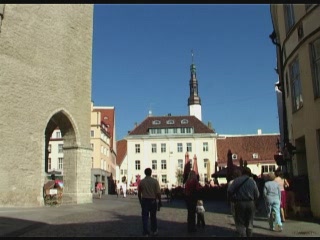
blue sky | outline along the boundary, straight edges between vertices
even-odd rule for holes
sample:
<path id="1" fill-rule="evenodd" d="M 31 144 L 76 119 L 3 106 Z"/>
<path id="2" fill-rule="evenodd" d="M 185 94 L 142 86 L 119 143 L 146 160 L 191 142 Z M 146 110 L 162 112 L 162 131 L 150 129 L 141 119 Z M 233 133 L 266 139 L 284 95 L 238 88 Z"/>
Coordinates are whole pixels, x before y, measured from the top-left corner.
<path id="1" fill-rule="evenodd" d="M 192 62 L 191 51 L 194 50 L 194 62 L 197 68 L 198 89 L 202 104 L 202 121 L 207 124 L 209 120 L 218 134 L 256 134 L 258 129 L 262 129 L 262 133 L 278 133 L 279 129 L 276 97 L 274 85 L 278 79 L 274 69 L 276 65 L 275 48 L 268 36 L 273 30 L 268 4 L 251 5 L 241 4 L 126 4 L 99 4 L 94 6 L 93 58 L 92 73 L 92 99 L 95 106 L 115 106 L 117 140 L 123 139 L 134 126 L 135 122 L 141 123 L 147 116 L 150 109 L 154 116 L 173 115 L 188 115 L 187 101 L 189 94 L 190 66 Z"/>

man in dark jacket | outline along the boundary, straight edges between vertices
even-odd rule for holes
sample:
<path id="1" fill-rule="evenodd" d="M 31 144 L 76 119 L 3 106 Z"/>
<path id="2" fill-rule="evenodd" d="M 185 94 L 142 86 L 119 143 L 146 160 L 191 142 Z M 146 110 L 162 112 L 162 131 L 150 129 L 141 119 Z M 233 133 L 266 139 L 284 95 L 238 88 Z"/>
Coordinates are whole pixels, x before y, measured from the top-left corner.
<path id="1" fill-rule="evenodd" d="M 255 182 L 251 176 L 251 171 L 248 167 L 244 167 L 242 171 L 242 176 L 236 178 L 233 182 L 228 188 L 228 195 L 233 196 L 235 215 L 235 221 L 236 229 L 240 237 L 251 237 L 253 229 L 253 222 L 255 211 L 255 202 L 259 197 L 259 191 L 257 186 Z"/>

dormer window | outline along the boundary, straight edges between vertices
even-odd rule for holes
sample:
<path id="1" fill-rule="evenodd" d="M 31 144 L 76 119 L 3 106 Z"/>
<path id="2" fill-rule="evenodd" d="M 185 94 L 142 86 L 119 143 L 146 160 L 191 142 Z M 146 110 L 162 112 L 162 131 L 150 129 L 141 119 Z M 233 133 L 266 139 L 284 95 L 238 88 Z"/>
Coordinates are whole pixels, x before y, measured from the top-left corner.
<path id="1" fill-rule="evenodd" d="M 258 153 L 253 153 L 252 156 L 253 159 L 258 159 L 259 157 Z"/>
<path id="2" fill-rule="evenodd" d="M 186 119 L 182 119 L 181 122 L 181 124 L 187 124 L 188 122 L 188 120 Z"/>
<path id="3" fill-rule="evenodd" d="M 152 121 L 153 126 L 154 125 L 158 125 L 161 124 L 161 121 L 159 120 L 156 120 Z"/>
<path id="4" fill-rule="evenodd" d="M 170 119 L 169 121 L 168 119 L 166 123 L 169 124 L 174 124 L 174 120 Z"/>
<path id="5" fill-rule="evenodd" d="M 237 154 L 232 154 L 232 159 L 235 160 L 237 159 Z"/>

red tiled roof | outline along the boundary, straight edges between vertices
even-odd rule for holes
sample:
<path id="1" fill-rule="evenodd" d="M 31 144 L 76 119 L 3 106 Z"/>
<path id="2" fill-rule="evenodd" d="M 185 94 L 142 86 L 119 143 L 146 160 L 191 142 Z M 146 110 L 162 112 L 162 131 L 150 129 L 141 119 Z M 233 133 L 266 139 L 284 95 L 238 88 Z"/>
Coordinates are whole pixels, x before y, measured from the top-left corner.
<path id="1" fill-rule="evenodd" d="M 113 143 L 114 137 L 115 139 L 114 132 L 114 127 L 115 111 L 114 107 L 107 108 L 101 107 L 102 108 L 96 107 L 94 107 L 93 112 L 99 112 L 101 113 L 101 117 L 100 121 L 104 123 L 107 126 L 109 126 L 107 130 L 111 137 L 110 142 L 110 146 L 113 150 L 114 148 Z"/>
<path id="2" fill-rule="evenodd" d="M 281 137 L 278 134 L 274 135 L 270 135 L 264 134 L 262 135 L 240 136 L 226 136 L 226 139 L 220 138 L 217 139 L 217 160 L 219 165 L 227 164 L 227 155 L 229 148 L 233 154 L 237 154 L 237 160 L 233 160 L 234 164 L 239 165 L 240 157 L 244 161 L 245 159 L 249 165 L 249 163 L 260 162 L 260 163 L 267 162 L 275 162 L 274 158 L 274 154 L 276 154 L 277 150 L 277 145 L 276 147 L 277 139 Z M 253 153 L 258 153 L 258 159 L 253 159 Z"/>
<path id="3" fill-rule="evenodd" d="M 194 133 L 213 133 L 215 132 L 197 118 L 194 116 L 148 116 L 144 121 L 133 129 L 129 134 L 130 135 L 148 135 L 149 133 L 149 129 L 152 128 L 182 128 L 180 127 L 188 128 L 186 127 L 194 128 Z M 167 124 L 168 119 L 169 120 L 173 120 L 175 124 Z M 188 123 L 184 124 L 180 122 L 184 119 L 188 120 Z M 160 124 L 153 124 L 153 121 L 157 121 L 156 120 L 160 121 Z"/>
<path id="4" fill-rule="evenodd" d="M 126 156 L 127 152 L 127 140 L 123 139 L 124 140 L 117 141 L 117 152 L 116 163 L 119 167 L 123 161 L 125 156 Z"/>

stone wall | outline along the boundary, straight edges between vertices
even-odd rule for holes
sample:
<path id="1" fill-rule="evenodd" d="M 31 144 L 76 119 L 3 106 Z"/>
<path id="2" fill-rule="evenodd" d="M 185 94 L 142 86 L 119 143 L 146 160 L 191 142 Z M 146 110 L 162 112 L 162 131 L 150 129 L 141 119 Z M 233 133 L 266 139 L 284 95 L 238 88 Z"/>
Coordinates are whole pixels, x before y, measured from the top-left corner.
<path id="1" fill-rule="evenodd" d="M 68 147 L 76 147 L 77 157 L 65 158 L 66 165 L 74 162 L 74 168 L 69 184 L 83 184 L 72 188 L 78 203 L 93 201 L 86 196 L 90 193 L 90 176 L 91 156 L 87 152 L 90 147 L 91 71 L 92 55 L 93 6 L 81 4 L 74 5 L 68 4 L 61 5 L 39 4 L 34 5 L 30 4 L 6 4 L 1 26 L 0 39 L 0 94 L 1 98 L 0 111 L 0 136 L 2 140 L 0 155 L 0 177 L 0 206 L 31 206 L 43 204 L 42 187 L 45 180 L 45 131 L 52 116 L 62 111 L 70 123 L 74 136 L 75 142 L 67 141 Z M 82 195 L 86 197 L 80 199 Z"/>

